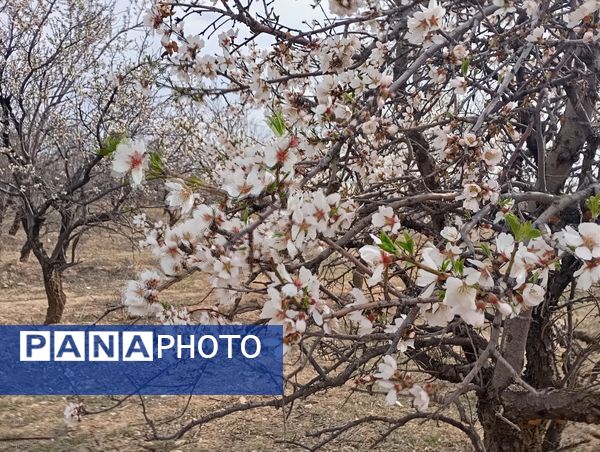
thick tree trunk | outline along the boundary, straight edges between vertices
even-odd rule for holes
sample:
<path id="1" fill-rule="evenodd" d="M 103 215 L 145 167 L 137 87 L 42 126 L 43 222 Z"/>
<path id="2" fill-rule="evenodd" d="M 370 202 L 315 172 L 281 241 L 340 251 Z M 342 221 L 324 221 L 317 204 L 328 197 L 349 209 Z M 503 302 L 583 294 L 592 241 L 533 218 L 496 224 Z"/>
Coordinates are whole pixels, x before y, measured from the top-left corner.
<path id="1" fill-rule="evenodd" d="M 51 324 L 60 323 L 66 302 L 66 296 L 63 290 L 63 270 L 55 266 L 49 265 L 42 265 L 44 284 L 48 304 L 46 318 L 44 324 Z"/>
<path id="2" fill-rule="evenodd" d="M 8 199 L 4 196 L 0 196 L 0 238 L 2 237 L 3 233 L 3 224 L 8 208 Z M 3 244 L 1 241 L 0 243 L 0 255 L 2 252 L 3 248 Z"/>
<path id="3" fill-rule="evenodd" d="M 535 394 L 516 385 L 512 385 L 495 398 L 482 394 L 478 401 L 478 416 L 484 431 L 484 444 L 487 452 L 543 452 L 556 449 L 560 446 L 561 434 L 567 422 L 578 422 L 592 424 L 600 424 L 600 395 L 595 388 L 589 389 L 580 388 L 570 389 L 542 388 Z"/>
<path id="4" fill-rule="evenodd" d="M 493 400 L 479 400 L 479 405 L 478 409 L 480 421 L 484 431 L 484 443 L 486 452 L 542 452 L 545 430 L 542 423 L 514 423 L 505 418 L 502 414 L 503 409 L 501 405 Z"/>

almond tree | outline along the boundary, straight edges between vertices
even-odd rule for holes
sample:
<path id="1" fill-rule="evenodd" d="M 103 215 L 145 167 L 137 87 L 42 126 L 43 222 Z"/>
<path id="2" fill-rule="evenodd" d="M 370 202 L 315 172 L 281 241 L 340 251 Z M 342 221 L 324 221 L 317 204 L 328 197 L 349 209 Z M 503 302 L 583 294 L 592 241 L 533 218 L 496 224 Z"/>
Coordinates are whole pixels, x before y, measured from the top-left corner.
<path id="1" fill-rule="evenodd" d="M 407 397 L 414 402 L 414 413 L 360 418 L 347 424 L 311 433 L 310 451 L 318 449 L 366 422 L 385 425 L 381 440 L 410 421 L 431 418 L 464 431 L 477 451 L 547 451 L 561 448 L 561 433 L 569 422 L 600 423 L 600 393 L 594 381 L 599 342 L 597 332 L 584 327 L 588 318 L 598 314 L 596 291 L 600 282 L 600 211 L 597 118 L 600 54 L 598 22 L 600 1 L 478 1 L 322 0 L 313 5 L 324 17 L 286 24 L 273 2 L 236 1 L 155 1 L 145 21 L 160 36 L 165 64 L 171 68 L 173 88 L 196 99 L 218 97 L 243 108 L 266 112 L 274 135 L 270 142 L 241 148 L 214 171 L 219 195 L 204 203 L 195 198 L 193 186 L 167 181 L 170 205 L 181 207 L 182 217 L 173 227 L 147 228 L 147 243 L 159 258 L 160 271 L 146 271 L 124 291 L 123 304 L 132 315 L 154 317 L 173 323 L 226 323 L 254 311 L 258 322 L 284 325 L 286 350 L 302 355 L 293 369 L 286 369 L 287 385 L 285 396 L 228 406 L 189 422 L 174 432 L 153 431 L 156 438 L 178 438 L 197 426 L 233 412 L 269 406 L 288 408 L 296 400 L 351 382 L 384 395 L 389 405 Z M 193 313 L 160 304 L 162 290 L 199 273 L 207 275 L 220 299 L 217 306 L 200 305 Z M 315 377 L 302 385 L 294 377 L 308 366 Z M 199 15 L 207 26 L 203 29 L 188 19 Z M 476 411 L 466 409 L 476 399 Z"/>

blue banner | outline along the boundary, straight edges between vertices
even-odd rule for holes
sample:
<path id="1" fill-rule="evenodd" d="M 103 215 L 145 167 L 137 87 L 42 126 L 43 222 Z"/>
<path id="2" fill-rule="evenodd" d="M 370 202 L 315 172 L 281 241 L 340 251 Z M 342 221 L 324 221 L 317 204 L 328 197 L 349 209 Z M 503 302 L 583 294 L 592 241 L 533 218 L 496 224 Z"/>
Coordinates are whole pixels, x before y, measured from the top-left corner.
<path id="1" fill-rule="evenodd" d="M 0 395 L 7 395 L 232 395 L 277 395 L 283 393 L 283 331 L 281 326 L 182 326 L 116 325 L 78 326 L 74 325 L 38 326 L 0 326 Z"/>

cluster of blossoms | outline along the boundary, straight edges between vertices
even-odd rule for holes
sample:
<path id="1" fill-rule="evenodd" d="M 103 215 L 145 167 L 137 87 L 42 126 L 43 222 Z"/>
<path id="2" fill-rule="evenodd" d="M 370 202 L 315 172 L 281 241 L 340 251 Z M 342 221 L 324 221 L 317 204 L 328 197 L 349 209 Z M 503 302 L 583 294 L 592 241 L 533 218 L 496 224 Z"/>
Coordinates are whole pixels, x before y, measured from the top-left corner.
<path id="1" fill-rule="evenodd" d="M 404 173 L 405 160 L 403 155 L 395 156 L 397 155 L 379 156 L 374 152 L 369 156 L 356 163 L 352 168 L 359 174 L 364 175 L 364 179 L 370 184 L 382 183 L 391 179 L 396 179 L 402 176 Z M 374 170 L 369 170 L 368 167 L 367 162 L 375 162 L 375 166 Z"/>
<path id="2" fill-rule="evenodd" d="M 519 226 L 524 237 L 518 242 L 512 234 L 502 232 L 492 241 L 477 240 L 483 259 L 463 258 L 466 248 L 457 229 L 453 227 L 447 227 L 440 233 L 447 243 L 442 250 L 432 245 L 425 245 L 417 259 L 400 247 L 386 248 L 376 236 L 376 245 L 368 245 L 361 248 L 360 255 L 372 267 L 373 275 L 368 281 L 371 285 L 379 283 L 391 265 L 400 262 L 409 262 L 419 267 L 415 284 L 423 288 L 422 298 L 431 297 L 436 290 L 442 301 L 431 305 L 422 305 L 421 313 L 429 325 L 443 326 L 459 315 L 465 322 L 476 327 L 484 325 L 486 309 L 499 313 L 504 317 L 513 317 L 523 309 L 537 306 L 544 301 L 550 271 L 555 269 L 563 249 L 571 252 L 584 263 L 575 273 L 578 289 L 586 290 L 600 281 L 600 225 L 595 223 L 581 223 L 576 230 L 569 226 L 550 237 L 541 236 L 540 231 L 525 223 Z M 395 234 L 399 229 L 399 223 L 391 208 L 381 208 L 373 218 L 373 225 Z M 481 234 L 490 235 L 483 230 Z"/>
<path id="3" fill-rule="evenodd" d="M 499 188 L 500 188 L 498 182 L 494 179 L 488 178 L 478 183 L 469 182 L 464 185 L 463 191 L 457 199 L 463 199 L 463 208 L 472 212 L 476 212 L 480 210 L 481 203 L 487 204 L 488 202 L 495 203 L 498 201 L 500 193 Z"/>
<path id="4" fill-rule="evenodd" d="M 353 218 L 355 206 L 351 201 L 342 201 L 339 192 L 327 195 L 321 190 L 311 193 L 296 193 L 289 198 L 287 211 L 288 217 L 279 221 L 276 225 L 271 223 L 271 232 L 264 231 L 269 236 L 271 245 L 278 251 L 286 251 L 290 258 L 294 258 L 300 254 L 309 256 L 319 251 L 317 244 L 317 236 L 332 237 L 339 231 L 345 231 L 349 226 Z"/>
<path id="5" fill-rule="evenodd" d="M 233 158 L 227 163 L 225 168 L 220 174 L 222 179 L 223 187 L 232 198 L 242 198 L 246 196 L 258 196 L 272 184 L 276 185 L 280 182 L 284 182 L 286 178 L 293 177 L 295 164 L 298 160 L 298 155 L 296 149 L 298 142 L 297 138 L 292 136 L 282 136 L 263 149 L 249 148 L 241 156 Z"/>
<path id="6" fill-rule="evenodd" d="M 441 278 L 443 281 L 443 301 L 423 311 L 431 325 L 444 325 L 457 315 L 472 326 L 482 326 L 485 321 L 485 310 L 490 309 L 498 312 L 503 316 L 513 316 L 522 309 L 536 306 L 543 301 L 549 268 L 555 264 L 555 254 L 542 238 L 533 239 L 526 246 L 523 242 L 515 243 L 513 235 L 502 233 L 496 238 L 496 250 L 490 250 L 486 259 L 468 259 L 464 263 L 458 256 L 448 259 L 435 248 L 425 248 L 427 254 L 423 261 L 427 268 L 420 268 L 417 284 L 425 289 L 426 293 L 432 293 Z M 510 289 L 506 281 L 510 278 L 515 281 Z M 433 274 L 429 269 L 438 271 Z M 451 267 L 450 271 L 444 269 Z"/>
<path id="7" fill-rule="evenodd" d="M 394 405 L 398 403 L 397 399 L 399 394 L 402 390 L 408 389 L 408 393 L 413 397 L 413 406 L 419 411 L 426 411 L 430 403 L 430 393 L 432 389 L 431 385 L 427 385 L 424 389 L 420 384 L 413 383 L 412 379 L 409 375 L 400 373 L 398 370 L 397 363 L 394 357 L 390 355 L 385 355 L 382 362 L 378 365 L 378 371 L 372 375 L 376 380 L 377 384 L 386 392 L 385 402 L 389 405 Z"/>
<path id="8" fill-rule="evenodd" d="M 238 290 L 243 289 L 242 281 L 252 273 L 252 262 L 267 258 L 281 264 L 286 255 L 292 259 L 300 254 L 307 256 L 321 251 L 318 236 L 333 237 L 338 231 L 346 229 L 352 220 L 355 207 L 351 201 L 342 201 L 339 193 L 325 194 L 322 190 L 304 193 L 298 190 L 285 199 L 286 208 L 278 210 L 255 229 L 255 240 L 230 247 L 229 239 L 248 226 L 248 220 L 226 216 L 223 205 L 200 204 L 200 195 L 183 178 L 166 180 L 167 195 L 166 201 L 170 209 L 178 211 L 181 215 L 180 221 L 169 228 L 161 221 L 149 227 L 144 217 L 136 218 L 137 225 L 143 226 L 146 238 L 141 245 L 150 248 L 158 260 L 164 279 L 175 278 L 183 274 L 199 270 L 209 275 L 209 280 L 220 296 L 221 303 L 226 304 L 236 299 Z M 282 136 L 263 149 L 249 148 L 241 156 L 233 158 L 221 168 L 215 178 L 221 181 L 232 206 L 265 193 L 275 196 L 288 189 L 294 176 L 295 165 L 298 160 L 296 153 L 297 139 L 292 136 Z M 160 284 L 160 274 L 144 272 L 139 279 L 130 281 L 122 299 L 131 314 L 164 316 L 162 305 L 156 302 L 155 288 Z M 327 310 L 325 305 L 316 302 L 317 307 L 310 310 L 316 315 Z M 284 274 L 284 267 L 278 274 Z M 115 159 L 121 158 L 117 152 Z"/>
<path id="9" fill-rule="evenodd" d="M 355 35 L 348 38 L 337 36 L 328 40 L 321 44 L 320 61 L 320 67 L 323 72 L 327 72 L 342 73 L 352 65 L 353 61 L 353 57 L 360 48 L 361 44 L 359 39 Z"/>
<path id="10" fill-rule="evenodd" d="M 360 8 L 365 6 L 367 2 L 364 0 L 331 0 L 329 3 L 329 8 L 332 13 L 341 16 L 351 16 L 357 12 Z M 375 1 L 370 3 L 376 3 Z"/>
<path id="11" fill-rule="evenodd" d="M 568 26 L 571 28 L 578 26 L 582 21 L 588 23 L 592 22 L 592 17 L 594 13 L 600 9 L 600 1 L 594 0 L 586 0 L 576 9 L 569 16 L 569 21 Z"/>
<path id="12" fill-rule="evenodd" d="M 600 282 L 600 224 L 586 222 L 580 224 L 576 230 L 569 226 L 562 231 L 556 234 L 558 243 L 570 249 L 583 263 L 579 270 L 573 275 L 577 278 L 577 288 L 584 290 L 590 289 L 592 285 L 596 284 Z"/>
<path id="13" fill-rule="evenodd" d="M 192 324 L 191 318 L 189 313 L 186 308 L 178 309 L 171 306 L 163 310 L 158 317 L 162 324 L 169 325 L 185 325 Z M 212 324 L 207 322 L 203 322 L 203 324 Z"/>
<path id="14" fill-rule="evenodd" d="M 437 32 L 441 29 L 444 16 L 446 12 L 445 8 L 439 6 L 437 0 L 430 0 L 428 7 L 421 6 L 421 11 L 417 12 L 407 20 L 408 31 L 405 38 L 412 44 L 421 45 L 425 48 L 433 44 L 439 44 L 444 42 L 445 38 Z"/>
<path id="15" fill-rule="evenodd" d="M 270 275 L 276 281 L 267 290 L 269 297 L 263 307 L 260 318 L 267 319 L 270 325 L 284 325 L 285 346 L 300 340 L 307 327 L 307 322 L 310 318 L 317 326 L 322 326 L 325 332 L 331 332 L 336 325 L 335 319 L 329 319 L 325 322 L 323 317 L 329 315 L 332 311 L 320 298 L 320 282 L 308 269 L 301 267 L 297 275 L 291 277 L 283 264 L 278 264 L 276 272 Z"/>
<path id="16" fill-rule="evenodd" d="M 373 275 L 368 281 L 371 285 L 379 283 L 390 270 L 390 266 L 410 263 L 418 268 L 415 284 L 423 289 L 421 296 L 424 300 L 437 293 L 442 302 L 422 305 L 421 313 L 429 325 L 444 326 L 458 315 L 467 323 L 476 327 L 484 326 L 486 309 L 499 313 L 504 317 L 512 317 L 523 309 L 539 305 L 544 299 L 549 272 L 557 262 L 557 253 L 536 230 L 526 223 L 520 226 L 524 234 L 531 233 L 518 242 L 512 234 L 501 233 L 491 242 L 484 240 L 477 241 L 483 258 L 463 257 L 467 250 L 458 230 L 453 227 L 446 227 L 441 233 L 446 245 L 442 250 L 431 244 L 426 244 L 417 256 L 413 246 L 406 246 L 408 242 L 385 242 L 377 239 L 377 245 L 367 245 L 361 248 L 360 254 L 373 270 Z M 382 220 L 395 225 L 397 221 L 393 213 L 381 209 L 373 219 L 373 225 L 380 225 Z M 571 243 L 576 243 L 575 238 L 566 234 Z"/>
<path id="17" fill-rule="evenodd" d="M 163 306 L 157 301 L 159 285 L 163 279 L 162 275 L 157 272 L 150 270 L 144 270 L 140 275 L 139 279 L 129 281 L 123 295 L 123 303 L 129 313 L 134 316 L 139 316 L 146 317 L 155 314 L 163 314 Z"/>
<path id="18" fill-rule="evenodd" d="M 465 162 L 463 177 L 463 191 L 457 199 L 463 199 L 463 208 L 472 212 L 478 212 L 482 204 L 490 203 L 494 204 L 498 201 L 500 193 L 500 186 L 497 179 L 501 169 L 500 165 L 504 155 L 502 150 L 494 143 L 483 143 L 481 138 L 474 133 L 468 132 L 461 135 L 450 133 L 449 126 L 445 128 L 437 128 L 433 130 L 433 137 L 432 146 L 438 151 L 441 158 L 452 161 L 461 155 Z"/>

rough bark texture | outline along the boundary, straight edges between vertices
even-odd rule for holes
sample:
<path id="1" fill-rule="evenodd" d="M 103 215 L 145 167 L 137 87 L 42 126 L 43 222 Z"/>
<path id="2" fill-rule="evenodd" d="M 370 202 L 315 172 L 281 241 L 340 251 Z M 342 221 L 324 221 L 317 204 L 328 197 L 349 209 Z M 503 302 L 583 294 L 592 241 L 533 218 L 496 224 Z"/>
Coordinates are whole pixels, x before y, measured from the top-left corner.
<path id="1" fill-rule="evenodd" d="M 487 452 L 542 452 L 543 435 L 541 429 L 541 424 L 523 422 L 517 424 L 506 419 L 507 413 L 505 408 L 498 399 L 490 400 L 484 400 L 480 399 L 478 407 L 479 419 L 484 430 L 484 445 Z"/>
<path id="2" fill-rule="evenodd" d="M 568 421 L 596 424 L 600 423 L 600 393 L 592 390 L 572 389 L 561 389 L 547 388 L 536 395 L 522 390 L 507 390 L 502 395 L 502 402 L 506 412 L 510 412 L 513 419 L 518 422 L 525 422 L 531 424 L 545 420 Z"/>
<path id="3" fill-rule="evenodd" d="M 2 196 L 0 196 L 0 235 L 2 231 L 2 226 L 8 207 L 8 203 L 6 198 Z"/>
<path id="4" fill-rule="evenodd" d="M 62 270 L 53 266 L 43 266 L 42 270 L 43 272 L 44 285 L 48 303 L 45 324 L 51 324 L 60 323 L 66 302 L 66 296 L 63 290 L 63 274 Z"/>
<path id="5" fill-rule="evenodd" d="M 536 395 L 515 386 L 510 386 L 497 398 L 480 397 L 478 407 L 479 419 L 484 430 L 484 443 L 487 452 L 542 452 L 556 449 L 560 444 L 560 436 L 567 422 L 579 422 L 593 424 L 600 424 L 600 394 L 594 391 L 547 388 L 542 390 Z"/>
<path id="6" fill-rule="evenodd" d="M 531 321 L 531 310 L 524 310 L 516 317 L 505 321 L 503 337 L 503 343 L 501 347 L 501 353 L 514 370 L 519 374 L 524 366 L 526 344 Z M 499 394 L 510 384 L 512 377 L 510 369 L 499 363 L 496 366 L 492 380 L 489 386 L 489 392 L 491 397 L 495 397 Z"/>

